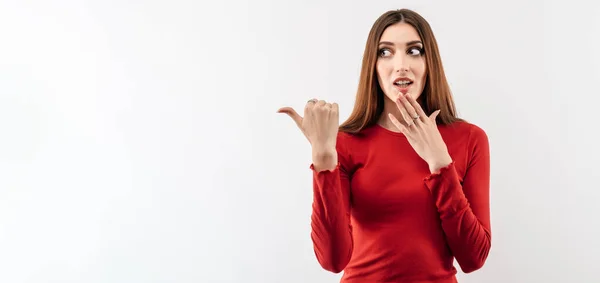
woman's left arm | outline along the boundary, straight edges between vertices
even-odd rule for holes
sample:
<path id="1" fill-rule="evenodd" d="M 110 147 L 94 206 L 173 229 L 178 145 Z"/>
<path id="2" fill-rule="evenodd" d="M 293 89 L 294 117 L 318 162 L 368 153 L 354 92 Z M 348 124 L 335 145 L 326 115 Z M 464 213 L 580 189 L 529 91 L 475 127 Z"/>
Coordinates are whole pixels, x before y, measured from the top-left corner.
<path id="1" fill-rule="evenodd" d="M 424 180 L 434 199 L 440 215 L 442 227 L 444 231 L 449 245 L 463 272 L 468 273 L 479 269 L 484 265 L 491 247 L 491 235 L 489 189 L 490 185 L 490 159 L 488 138 L 484 131 L 475 127 L 471 133 L 470 145 L 471 155 L 462 184 L 457 173 L 454 162 L 434 172 Z"/>
<path id="2" fill-rule="evenodd" d="M 467 273 L 472 272 L 482 267 L 488 256 L 491 245 L 490 208 L 489 204 L 490 166 L 489 142 L 486 133 L 480 128 L 475 126 L 471 127 L 468 148 L 470 155 L 462 185 L 454 163 L 450 156 L 436 124 L 436 118 L 440 111 L 438 110 L 427 117 L 420 105 L 409 95 L 399 94 L 396 104 L 400 111 L 405 124 L 400 123 L 396 117 L 390 114 L 389 118 L 395 126 L 403 132 L 415 151 L 429 166 L 431 174 L 424 179 L 425 185 L 431 192 L 440 215 L 442 227 L 446 236 L 448 244 L 463 272 Z"/>

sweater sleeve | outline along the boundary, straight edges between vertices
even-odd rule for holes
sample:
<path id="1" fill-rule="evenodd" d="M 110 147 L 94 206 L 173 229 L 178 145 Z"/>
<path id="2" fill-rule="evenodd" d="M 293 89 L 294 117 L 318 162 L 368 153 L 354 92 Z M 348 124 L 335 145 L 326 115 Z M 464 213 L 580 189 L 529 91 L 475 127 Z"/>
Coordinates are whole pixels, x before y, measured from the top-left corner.
<path id="1" fill-rule="evenodd" d="M 489 199 L 490 165 L 489 143 L 486 133 L 478 127 L 471 132 L 470 157 L 462 184 L 453 162 L 439 171 L 425 178 L 425 183 L 432 194 L 440 215 L 442 227 L 446 236 L 449 246 L 453 253 L 456 260 L 464 273 L 470 273 L 482 267 L 486 260 L 491 247 L 491 232 Z"/>
<path id="2" fill-rule="evenodd" d="M 339 273 L 344 269 L 350 260 L 353 249 L 352 229 L 350 221 L 350 181 L 347 164 L 347 157 L 342 140 L 338 137 L 338 141 L 336 146 L 338 154 L 338 164 L 334 170 L 315 171 L 314 164 L 310 165 L 313 175 L 313 199 L 311 221 L 311 237 L 315 254 L 319 263 L 324 269 L 334 273 Z"/>

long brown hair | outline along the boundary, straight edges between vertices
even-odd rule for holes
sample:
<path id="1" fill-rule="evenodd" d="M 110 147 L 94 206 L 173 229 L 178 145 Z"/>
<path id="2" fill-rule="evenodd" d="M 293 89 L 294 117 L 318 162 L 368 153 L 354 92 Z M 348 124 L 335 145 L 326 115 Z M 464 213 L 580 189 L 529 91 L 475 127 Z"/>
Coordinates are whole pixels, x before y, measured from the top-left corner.
<path id="1" fill-rule="evenodd" d="M 446 125 L 463 120 L 457 117 L 456 111 L 450 88 L 446 79 L 436 39 L 428 22 L 420 14 L 408 9 L 401 9 L 388 11 L 380 16 L 373 25 L 368 36 L 363 56 L 362 65 L 355 104 L 352 112 L 347 120 L 339 126 L 340 131 L 350 133 L 358 133 L 363 129 L 376 123 L 383 111 L 384 101 L 384 94 L 378 82 L 376 68 L 379 41 L 385 29 L 394 24 L 402 22 L 409 24 L 415 28 L 424 43 L 424 51 L 427 73 L 423 92 L 418 100 L 427 116 L 437 109 L 441 110 L 436 120 L 438 124 Z"/>

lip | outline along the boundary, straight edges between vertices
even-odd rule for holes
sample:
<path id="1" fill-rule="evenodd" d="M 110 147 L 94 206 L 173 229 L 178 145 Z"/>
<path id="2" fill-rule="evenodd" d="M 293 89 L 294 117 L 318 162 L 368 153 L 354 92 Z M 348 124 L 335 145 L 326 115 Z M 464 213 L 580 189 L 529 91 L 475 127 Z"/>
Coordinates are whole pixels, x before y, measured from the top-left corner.
<path id="1" fill-rule="evenodd" d="M 407 93 L 414 82 L 412 79 L 405 77 L 398 77 L 400 78 L 396 78 L 393 82 L 392 85 L 395 89 L 404 94 L 406 94 Z M 412 83 L 405 87 L 401 87 L 395 84 L 396 82 L 406 80 L 411 82 Z"/>
<path id="2" fill-rule="evenodd" d="M 402 87 L 395 85 L 393 85 L 394 88 L 400 92 L 404 94 L 406 94 L 409 90 L 411 86 L 412 85 L 408 85 L 407 87 Z"/>
<path id="3" fill-rule="evenodd" d="M 399 77 L 395 79 L 394 79 L 392 83 L 394 84 L 399 81 L 404 80 L 410 81 L 411 83 L 414 82 L 413 80 L 407 77 Z"/>

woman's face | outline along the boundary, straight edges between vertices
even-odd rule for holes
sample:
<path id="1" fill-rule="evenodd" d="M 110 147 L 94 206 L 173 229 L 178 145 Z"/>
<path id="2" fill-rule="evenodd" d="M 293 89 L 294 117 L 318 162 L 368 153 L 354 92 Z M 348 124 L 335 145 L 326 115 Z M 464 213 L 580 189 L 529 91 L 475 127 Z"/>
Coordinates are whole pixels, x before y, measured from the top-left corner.
<path id="1" fill-rule="evenodd" d="M 380 39 L 376 67 L 379 84 L 386 97 L 395 102 L 398 97 L 399 92 L 408 93 L 416 100 L 421 94 L 424 87 L 426 76 L 426 70 L 423 44 L 417 32 L 411 25 L 404 23 L 398 23 L 388 27 L 383 33 Z"/>

